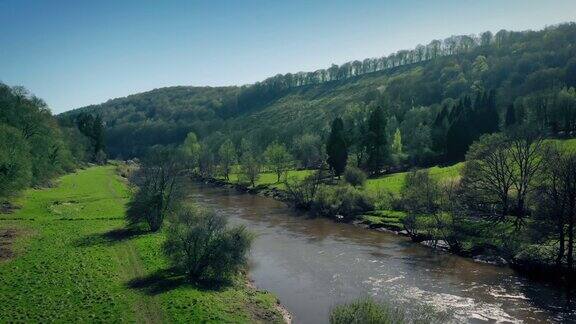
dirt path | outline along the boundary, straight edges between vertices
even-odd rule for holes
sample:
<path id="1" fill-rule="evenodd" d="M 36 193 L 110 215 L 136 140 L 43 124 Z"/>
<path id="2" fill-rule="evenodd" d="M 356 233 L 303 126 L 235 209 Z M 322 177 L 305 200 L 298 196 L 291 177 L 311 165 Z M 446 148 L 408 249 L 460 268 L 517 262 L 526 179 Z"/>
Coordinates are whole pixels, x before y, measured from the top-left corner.
<path id="1" fill-rule="evenodd" d="M 131 240 L 122 240 L 113 246 L 118 263 L 122 265 L 123 272 L 120 275 L 123 281 L 127 282 L 131 280 L 145 276 L 146 274 L 143 264 L 134 244 Z M 139 323 L 163 323 L 162 309 L 159 297 L 147 295 L 142 292 L 135 292 L 136 299 L 134 305 L 134 312 Z M 110 179 L 108 185 L 109 190 L 115 200 L 122 203 L 122 198 L 116 191 Z"/>

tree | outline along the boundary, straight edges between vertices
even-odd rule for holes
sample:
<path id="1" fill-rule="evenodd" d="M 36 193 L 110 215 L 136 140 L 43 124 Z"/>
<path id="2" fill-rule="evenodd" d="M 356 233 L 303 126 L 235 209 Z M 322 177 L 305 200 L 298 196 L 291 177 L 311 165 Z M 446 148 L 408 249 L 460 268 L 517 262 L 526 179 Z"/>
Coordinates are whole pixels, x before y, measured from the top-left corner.
<path id="1" fill-rule="evenodd" d="M 200 174 L 205 177 L 210 177 L 214 174 L 215 164 L 215 160 L 214 155 L 212 151 L 208 145 L 203 142 L 200 147 L 199 161 L 198 162 Z"/>
<path id="2" fill-rule="evenodd" d="M 576 152 L 560 149 L 557 145 L 548 148 L 544 157 L 545 163 L 544 175 L 534 195 L 536 203 L 536 214 L 533 223 L 533 234 L 536 238 L 536 242 L 547 244 L 554 242 L 558 244 L 555 260 L 556 267 L 562 268 L 564 263 L 569 271 L 574 271 L 574 247 L 576 219 Z"/>
<path id="3" fill-rule="evenodd" d="M 333 173 L 337 176 L 339 176 L 343 173 L 347 163 L 348 156 L 347 145 L 345 137 L 344 127 L 343 122 L 341 118 L 337 118 L 332 122 L 331 132 L 328 139 L 326 146 L 326 150 L 328 157 L 327 161 L 330 168 Z"/>
<path id="4" fill-rule="evenodd" d="M 403 153 L 402 138 L 401 133 L 399 128 L 397 128 L 393 136 L 392 150 L 394 154 L 401 154 Z"/>
<path id="5" fill-rule="evenodd" d="M 471 211 L 485 217 L 500 220 L 505 220 L 505 217 L 509 214 L 510 208 L 511 191 L 514 184 L 514 180 L 513 171 L 515 167 L 511 155 L 510 148 L 510 144 L 507 137 L 501 134 L 494 134 L 483 136 L 471 146 L 466 158 L 466 163 L 462 172 L 462 185 L 466 204 Z"/>
<path id="6" fill-rule="evenodd" d="M 360 187 L 364 185 L 366 181 L 366 174 L 361 170 L 352 166 L 347 166 L 344 172 L 344 177 L 345 181 L 351 185 L 356 187 Z"/>
<path id="7" fill-rule="evenodd" d="M 529 195 L 535 188 L 536 181 L 539 174 L 543 169 L 544 143 L 542 136 L 536 131 L 527 127 L 516 128 L 510 135 L 510 157 L 513 164 L 512 171 L 512 175 L 516 198 L 514 213 L 517 218 L 517 225 L 520 225 L 527 213 L 527 199 Z"/>
<path id="8" fill-rule="evenodd" d="M 242 177 L 250 183 L 253 188 L 260 177 L 261 168 L 261 164 L 259 160 L 252 152 L 248 151 L 243 153 L 241 159 L 240 163 L 241 173 Z"/>
<path id="9" fill-rule="evenodd" d="M 232 167 L 236 161 L 236 153 L 234 145 L 230 139 L 228 139 L 221 145 L 218 151 L 219 160 L 222 174 L 223 174 L 226 180 L 229 180 L 229 175 L 231 171 Z"/>
<path id="10" fill-rule="evenodd" d="M 436 212 L 438 208 L 439 188 L 438 182 L 430 176 L 428 170 L 416 170 L 408 173 L 405 178 L 400 194 L 403 207 L 405 210 L 412 214 L 431 214 Z"/>
<path id="11" fill-rule="evenodd" d="M 304 168 L 317 168 L 322 162 L 324 153 L 322 147 L 322 142 L 319 136 L 314 134 L 305 133 L 294 140 L 294 150 L 296 158 L 299 160 Z"/>
<path id="12" fill-rule="evenodd" d="M 90 139 L 91 143 L 91 159 L 95 160 L 98 153 L 105 150 L 104 126 L 102 119 L 100 115 L 94 115 L 86 113 L 81 113 L 76 117 L 76 121 L 78 128 L 84 135 Z"/>
<path id="13" fill-rule="evenodd" d="M 253 237 L 244 226 L 239 226 L 227 228 L 227 218 L 210 210 L 196 208 L 194 209 L 181 209 L 175 215 L 168 229 L 164 246 L 164 252 L 174 267 L 185 274 L 188 281 L 194 282 L 201 281 L 224 281 L 229 279 L 247 263 L 247 253 L 250 248 Z"/>
<path id="14" fill-rule="evenodd" d="M 269 168 L 277 175 L 277 182 L 281 182 L 280 181 L 282 174 L 288 171 L 292 167 L 293 159 L 292 157 L 284 145 L 274 142 L 268 146 L 264 153 L 264 157 L 267 163 Z"/>
<path id="15" fill-rule="evenodd" d="M 198 166 L 201 152 L 201 146 L 199 142 L 195 133 L 193 132 L 189 132 L 186 137 L 181 147 L 182 151 L 184 152 L 184 156 L 186 159 L 187 165 L 190 169 L 194 170 Z"/>
<path id="16" fill-rule="evenodd" d="M 292 202 L 296 208 L 307 210 L 311 208 L 319 188 L 323 181 L 327 176 L 327 169 L 324 164 L 321 167 L 309 175 L 303 180 L 295 178 L 288 178 L 285 183 L 287 195 L 290 197 L 291 204 Z"/>
<path id="17" fill-rule="evenodd" d="M 368 170 L 373 174 L 379 174 L 384 165 L 389 159 L 389 152 L 387 144 L 386 133 L 385 127 L 386 123 L 383 110 L 381 107 L 376 107 L 372 112 L 368 121 L 368 132 L 366 136 L 367 153 L 368 157 L 367 164 Z"/>
<path id="18" fill-rule="evenodd" d="M 505 129 L 507 129 L 515 125 L 516 123 L 516 116 L 515 109 L 513 104 L 510 104 L 507 109 L 506 111 L 505 122 Z"/>
<path id="19" fill-rule="evenodd" d="M 0 124 L 0 198 L 6 198 L 29 185 L 32 175 L 30 162 L 29 147 L 27 142 L 18 130 L 7 125 Z"/>
<path id="20" fill-rule="evenodd" d="M 156 232 L 162 227 L 165 217 L 173 212 L 179 204 L 183 193 L 180 183 L 180 173 L 182 169 L 182 164 L 181 159 L 175 150 L 162 147 L 153 147 L 143 161 L 142 165 L 135 178 L 135 182 L 138 187 L 138 189 L 128 204 L 128 208 L 126 214 L 126 218 L 129 224 L 133 226 L 146 221 L 151 231 Z"/>

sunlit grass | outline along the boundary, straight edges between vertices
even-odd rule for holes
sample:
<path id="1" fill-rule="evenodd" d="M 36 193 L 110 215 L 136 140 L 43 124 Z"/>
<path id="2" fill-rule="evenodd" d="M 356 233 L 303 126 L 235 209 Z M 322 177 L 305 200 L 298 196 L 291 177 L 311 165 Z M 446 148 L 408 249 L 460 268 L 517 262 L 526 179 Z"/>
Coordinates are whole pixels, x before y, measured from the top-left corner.
<path id="1" fill-rule="evenodd" d="M 0 263 L 0 322 L 158 322 L 225 322 L 254 323 L 256 314 L 265 315 L 273 322 L 280 318 L 274 307 L 276 299 L 273 295 L 248 288 L 241 276 L 231 285 L 219 290 L 201 289 L 174 279 L 156 278 L 155 275 L 169 268 L 161 250 L 164 234 L 138 233 L 134 235 L 119 235 L 125 227 L 124 211 L 129 195 L 128 187 L 116 175 L 113 166 L 87 168 L 60 178 L 54 188 L 27 190 L 17 203 L 23 207 L 12 214 L 0 214 L 0 228 L 14 228 L 25 234 L 18 237 L 14 246 L 16 254 L 13 259 Z M 142 287 L 130 286 L 133 281 L 143 281 Z"/>
<path id="2" fill-rule="evenodd" d="M 402 172 L 382 176 L 378 178 L 368 179 L 366 185 L 367 190 L 374 192 L 381 190 L 385 190 L 395 194 L 399 194 L 404 182 L 407 172 Z M 428 169 L 432 177 L 439 180 L 444 180 L 458 177 L 464 163 L 461 162 L 451 166 L 443 167 L 436 166 Z"/>

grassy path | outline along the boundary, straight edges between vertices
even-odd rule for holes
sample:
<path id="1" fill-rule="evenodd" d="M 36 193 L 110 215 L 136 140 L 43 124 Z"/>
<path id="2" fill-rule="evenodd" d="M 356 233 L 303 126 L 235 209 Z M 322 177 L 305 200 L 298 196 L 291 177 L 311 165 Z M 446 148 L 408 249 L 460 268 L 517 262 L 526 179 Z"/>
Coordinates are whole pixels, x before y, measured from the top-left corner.
<path id="1" fill-rule="evenodd" d="M 134 243 L 130 240 L 122 240 L 121 243 L 114 245 L 114 248 L 117 260 L 122 266 L 121 278 L 125 281 L 129 282 L 145 276 L 146 272 L 140 256 Z M 161 304 L 158 297 L 149 295 L 142 293 L 138 293 L 133 307 L 139 323 L 162 323 L 162 311 Z M 118 192 L 115 186 L 117 182 L 113 177 L 109 177 L 107 186 L 110 193 L 119 204 L 125 204 L 125 196 Z"/>

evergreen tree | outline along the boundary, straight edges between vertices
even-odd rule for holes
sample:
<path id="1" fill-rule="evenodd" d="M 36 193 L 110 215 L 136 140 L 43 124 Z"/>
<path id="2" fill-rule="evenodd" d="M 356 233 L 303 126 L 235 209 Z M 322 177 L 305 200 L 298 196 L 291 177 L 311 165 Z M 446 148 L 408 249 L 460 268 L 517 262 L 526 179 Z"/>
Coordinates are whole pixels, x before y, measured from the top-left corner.
<path id="1" fill-rule="evenodd" d="M 381 107 L 377 107 L 371 114 L 368 122 L 367 145 L 367 152 L 368 156 L 367 167 L 372 174 L 376 174 L 380 172 L 384 165 L 389 159 L 389 152 L 387 143 L 385 126 L 386 122 L 383 110 Z"/>
<path id="2" fill-rule="evenodd" d="M 505 119 L 505 128 L 507 128 L 511 127 L 516 124 L 516 118 L 515 109 L 513 104 L 510 104 L 507 109 Z"/>
<path id="3" fill-rule="evenodd" d="M 328 156 L 328 160 L 327 161 L 331 169 L 338 177 L 343 173 L 347 163 L 348 153 L 347 149 L 343 123 L 342 119 L 338 117 L 333 122 L 331 128 L 331 132 L 327 142 L 326 148 L 326 152 Z"/>
<path id="4" fill-rule="evenodd" d="M 458 112 L 450 115 L 455 119 L 451 123 L 446 136 L 446 153 L 448 161 L 455 161 L 463 159 L 468 148 L 474 139 L 476 131 L 475 132 L 476 127 L 472 127 L 471 120 L 474 120 L 471 106 L 471 102 L 467 96 L 462 98 L 453 110 L 454 111 Z"/>
<path id="5" fill-rule="evenodd" d="M 485 105 L 486 105 L 485 112 L 484 111 L 485 117 L 485 128 L 484 126 L 485 133 L 493 133 L 498 131 L 499 127 L 499 117 L 496 106 L 496 91 L 493 89 L 487 93 Z"/>

